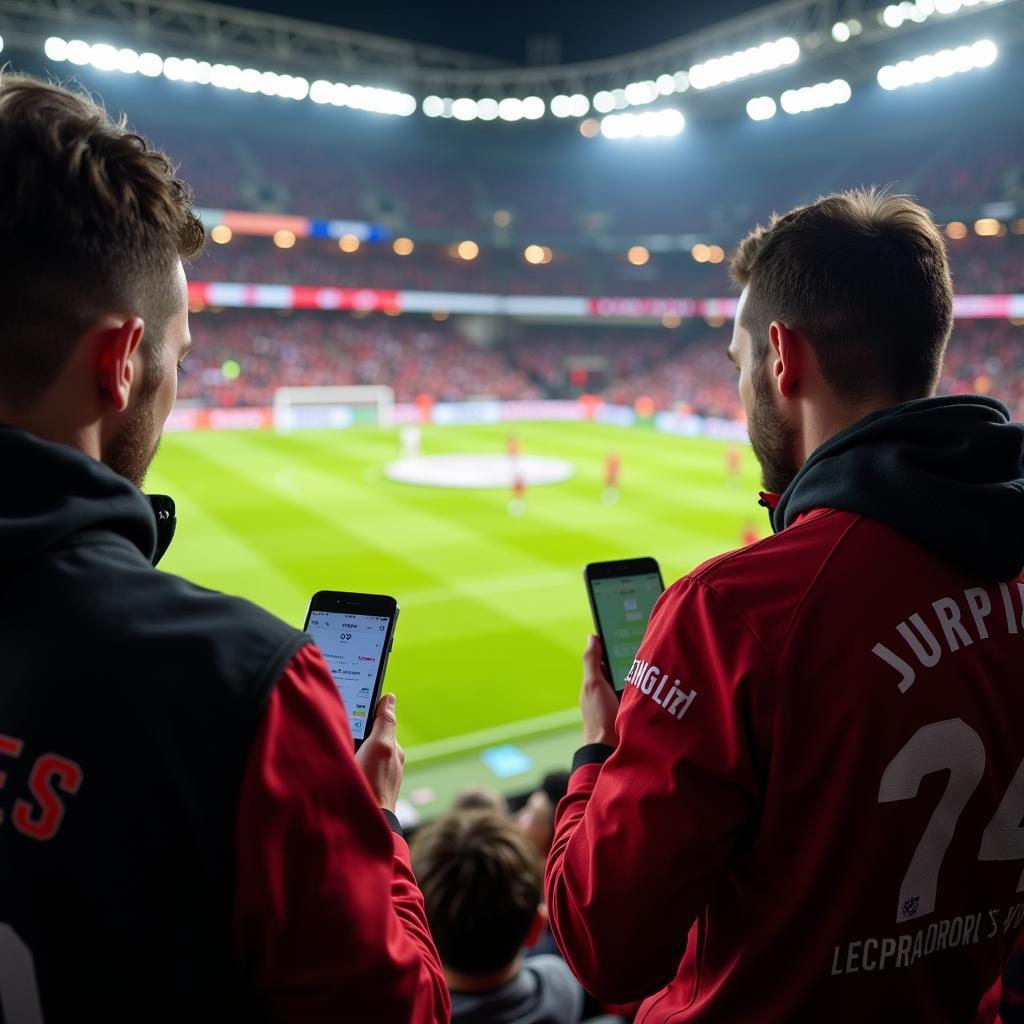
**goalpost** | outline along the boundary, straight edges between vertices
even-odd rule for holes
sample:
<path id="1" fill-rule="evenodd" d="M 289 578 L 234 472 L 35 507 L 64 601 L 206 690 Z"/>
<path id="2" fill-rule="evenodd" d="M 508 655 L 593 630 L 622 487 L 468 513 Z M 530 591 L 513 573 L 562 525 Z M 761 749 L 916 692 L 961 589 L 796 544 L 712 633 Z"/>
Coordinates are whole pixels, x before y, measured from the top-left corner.
<path id="1" fill-rule="evenodd" d="M 394 393 L 393 388 L 383 385 L 331 386 L 285 387 L 275 390 L 273 398 L 273 423 L 276 430 L 283 433 L 304 429 L 342 429 L 358 423 L 374 424 L 380 426 L 389 426 L 393 423 Z"/>

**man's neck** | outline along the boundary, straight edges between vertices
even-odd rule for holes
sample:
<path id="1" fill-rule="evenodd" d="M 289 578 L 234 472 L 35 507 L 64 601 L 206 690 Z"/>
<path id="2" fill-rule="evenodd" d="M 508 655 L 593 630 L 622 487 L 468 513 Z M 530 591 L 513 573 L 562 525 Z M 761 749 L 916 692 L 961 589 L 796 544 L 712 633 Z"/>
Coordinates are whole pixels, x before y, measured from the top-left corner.
<path id="1" fill-rule="evenodd" d="M 82 429 L 68 420 L 57 408 L 52 411 L 34 409 L 30 411 L 18 410 L 0 405 L 0 422 L 10 427 L 24 431 L 42 440 L 72 447 L 97 460 L 101 459 L 101 450 L 99 430 L 97 426 Z"/>
<path id="2" fill-rule="evenodd" d="M 493 972 L 485 973 L 476 973 L 457 971 L 445 965 L 444 969 L 446 978 L 450 991 L 470 994 L 495 990 L 506 984 L 517 976 L 522 966 L 522 956 L 517 956 L 515 960 L 505 967 Z"/>

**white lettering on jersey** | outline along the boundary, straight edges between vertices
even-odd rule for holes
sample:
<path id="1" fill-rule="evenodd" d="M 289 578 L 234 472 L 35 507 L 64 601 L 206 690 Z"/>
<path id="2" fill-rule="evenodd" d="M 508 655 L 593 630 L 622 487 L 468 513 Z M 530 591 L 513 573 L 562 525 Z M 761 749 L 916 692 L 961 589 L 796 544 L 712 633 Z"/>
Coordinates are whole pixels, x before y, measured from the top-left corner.
<path id="1" fill-rule="evenodd" d="M 636 659 L 625 679 L 625 683 L 634 686 L 678 720 L 682 719 L 697 696 L 697 690 L 683 691 L 680 679 L 676 678 L 669 686 L 670 674 L 662 671 L 658 666 Z"/>
<path id="2" fill-rule="evenodd" d="M 990 628 L 996 626 L 999 616 L 990 621 L 995 604 L 993 588 L 971 587 L 955 597 L 943 597 L 933 602 L 926 614 L 934 625 L 929 625 L 921 613 L 915 612 L 895 627 L 901 642 L 877 642 L 870 651 L 899 674 L 897 685 L 901 693 L 907 692 L 917 679 L 917 667 L 930 668 L 936 666 L 946 652 L 954 653 L 973 644 L 990 638 Z M 1016 584 L 1018 607 L 1014 607 L 1013 592 L 1005 582 L 997 585 L 1005 614 L 1006 632 L 1011 635 L 1019 634 L 1024 622 L 1024 584 Z"/>

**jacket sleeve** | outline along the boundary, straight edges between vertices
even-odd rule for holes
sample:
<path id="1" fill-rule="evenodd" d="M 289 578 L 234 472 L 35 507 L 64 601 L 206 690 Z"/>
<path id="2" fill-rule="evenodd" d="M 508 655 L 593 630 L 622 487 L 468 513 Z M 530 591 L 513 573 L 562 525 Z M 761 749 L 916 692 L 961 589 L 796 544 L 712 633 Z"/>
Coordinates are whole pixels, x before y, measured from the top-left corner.
<path id="1" fill-rule="evenodd" d="M 769 727 L 770 709 L 758 706 L 767 689 L 763 675 L 767 659 L 755 635 L 712 589 L 689 577 L 676 584 L 659 601 L 628 679 L 617 719 L 618 746 L 614 749 L 594 745 L 578 751 L 566 798 L 557 807 L 555 839 L 546 865 L 546 894 L 551 927 L 559 948 L 586 989 L 604 1001 L 623 1003 L 649 996 L 667 984 L 679 970 L 689 932 L 731 859 L 742 829 L 751 820 L 759 799 L 754 734 Z"/>
<path id="2" fill-rule="evenodd" d="M 345 711 L 321 653 L 310 644 L 293 658 L 274 688 L 249 756 L 239 804 L 236 831 L 235 942 L 242 965 L 269 1022 L 406 1021 L 418 1024 L 450 1019 L 450 997 L 412 871 L 405 839 L 392 831 L 355 759 Z"/>

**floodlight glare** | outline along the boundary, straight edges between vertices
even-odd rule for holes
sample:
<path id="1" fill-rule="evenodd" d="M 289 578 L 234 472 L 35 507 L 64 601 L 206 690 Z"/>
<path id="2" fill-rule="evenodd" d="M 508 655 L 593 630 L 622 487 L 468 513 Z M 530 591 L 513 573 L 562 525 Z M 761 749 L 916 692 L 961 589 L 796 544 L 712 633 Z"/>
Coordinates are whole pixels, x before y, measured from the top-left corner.
<path id="1" fill-rule="evenodd" d="M 430 95 L 423 100 L 422 107 L 423 113 L 428 117 L 434 118 L 442 115 L 444 108 L 444 102 L 441 97 L 434 95 Z"/>
<path id="2" fill-rule="evenodd" d="M 476 108 L 476 114 L 479 119 L 487 121 L 492 121 L 499 116 L 499 105 L 498 101 L 492 98 L 483 98 L 477 101 Z"/>
<path id="3" fill-rule="evenodd" d="M 670 95 L 676 91 L 676 84 L 672 75 L 668 74 L 662 74 L 657 79 L 655 84 L 658 92 L 662 95 Z"/>
<path id="4" fill-rule="evenodd" d="M 81 40 L 74 39 L 69 41 L 67 49 L 67 60 L 75 65 L 83 66 L 89 63 L 91 49 L 88 43 Z"/>
<path id="5" fill-rule="evenodd" d="M 615 106 L 615 99 L 611 92 L 605 91 L 600 91 L 593 98 L 592 104 L 595 111 L 599 113 L 607 113 L 613 110 Z"/>
<path id="6" fill-rule="evenodd" d="M 498 107 L 498 115 L 503 120 L 513 122 L 522 119 L 524 115 L 523 108 L 523 101 L 515 97 L 507 97 L 500 101 Z"/>
<path id="7" fill-rule="evenodd" d="M 50 60 L 57 62 L 62 62 L 67 59 L 68 45 L 67 41 L 59 37 L 48 37 L 44 44 L 44 54 Z"/>
<path id="8" fill-rule="evenodd" d="M 163 63 L 162 58 L 157 54 L 150 52 L 144 52 L 139 55 L 139 61 L 138 72 L 142 75 L 148 77 L 157 77 L 161 75 Z"/>
<path id="9" fill-rule="evenodd" d="M 831 32 L 833 38 L 836 42 L 843 43 L 849 40 L 851 36 L 851 32 L 849 26 L 844 22 L 838 22 L 833 25 Z"/>
<path id="10" fill-rule="evenodd" d="M 777 110 L 776 102 L 771 96 L 763 96 L 750 99 L 746 106 L 746 111 L 749 117 L 756 121 L 767 120 L 774 116 Z"/>
<path id="11" fill-rule="evenodd" d="M 707 89 L 793 63 L 798 59 L 800 52 L 799 44 L 791 37 L 783 37 L 777 40 L 693 65 L 689 70 L 688 83 L 697 89 Z"/>
<path id="12" fill-rule="evenodd" d="M 528 96 L 523 100 L 521 109 L 523 117 L 529 120 L 535 120 L 543 117 L 545 110 L 545 104 L 543 99 L 537 96 Z"/>
<path id="13" fill-rule="evenodd" d="M 992 40 L 982 39 L 970 46 L 963 45 L 951 50 L 946 49 L 934 54 L 921 55 L 913 60 L 902 61 L 895 65 L 887 65 L 878 70 L 877 80 L 882 88 L 889 91 L 908 86 L 927 83 L 935 79 L 990 66 L 998 58 L 998 51 Z"/>
<path id="14" fill-rule="evenodd" d="M 454 100 L 452 104 L 452 114 L 455 119 L 462 121 L 470 121 L 475 119 L 477 115 L 477 108 L 476 101 L 470 98 L 463 97 Z"/>

